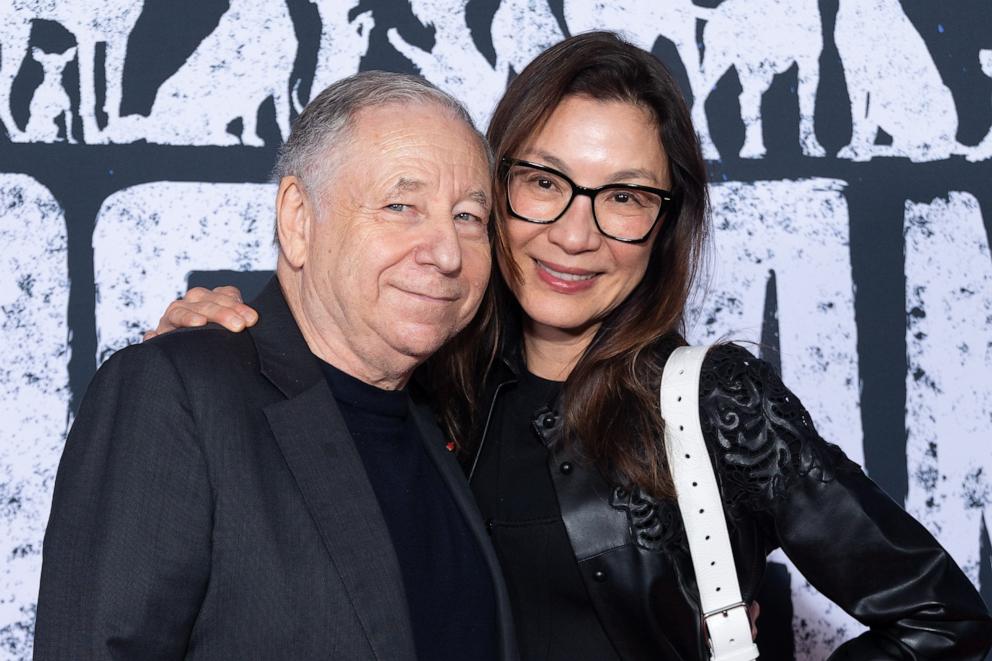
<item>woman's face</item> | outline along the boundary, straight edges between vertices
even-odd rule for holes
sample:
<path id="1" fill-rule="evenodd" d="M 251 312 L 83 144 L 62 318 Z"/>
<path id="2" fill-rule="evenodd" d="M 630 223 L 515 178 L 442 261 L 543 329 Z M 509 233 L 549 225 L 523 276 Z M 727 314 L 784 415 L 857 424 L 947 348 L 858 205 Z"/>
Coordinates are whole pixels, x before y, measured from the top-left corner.
<path id="1" fill-rule="evenodd" d="M 664 218 L 657 223 L 647 241 L 637 244 L 624 243 L 601 235 L 594 221 L 591 198 L 577 195 L 564 215 L 554 223 L 543 225 L 523 221 L 508 214 L 504 220 L 511 255 L 520 269 L 521 280 L 511 286 L 526 316 L 525 332 L 550 339 L 592 334 L 607 314 L 625 300 L 644 275 L 655 239 Z M 541 130 L 532 136 L 519 152 L 508 156 L 554 168 L 569 177 L 577 185 L 592 188 L 615 183 L 638 184 L 669 190 L 671 185 L 667 156 L 659 140 L 657 126 L 649 112 L 633 104 L 616 101 L 599 101 L 581 95 L 564 98 Z"/>

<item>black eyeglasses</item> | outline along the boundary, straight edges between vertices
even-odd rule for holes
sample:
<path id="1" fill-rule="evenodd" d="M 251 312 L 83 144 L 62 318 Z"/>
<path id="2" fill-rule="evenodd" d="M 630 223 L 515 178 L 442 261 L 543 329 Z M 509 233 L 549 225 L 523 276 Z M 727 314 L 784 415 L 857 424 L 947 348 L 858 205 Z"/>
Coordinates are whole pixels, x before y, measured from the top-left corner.
<path id="1" fill-rule="evenodd" d="M 508 210 L 514 217 L 531 223 L 550 224 L 560 219 L 569 208 L 576 195 L 584 195 L 592 200 L 593 218 L 599 232 L 611 239 L 627 243 L 642 243 L 647 239 L 672 199 L 671 191 L 635 184 L 610 184 L 596 188 L 580 187 L 564 174 L 550 167 L 526 161 L 506 157 L 500 162 L 505 180 Z"/>

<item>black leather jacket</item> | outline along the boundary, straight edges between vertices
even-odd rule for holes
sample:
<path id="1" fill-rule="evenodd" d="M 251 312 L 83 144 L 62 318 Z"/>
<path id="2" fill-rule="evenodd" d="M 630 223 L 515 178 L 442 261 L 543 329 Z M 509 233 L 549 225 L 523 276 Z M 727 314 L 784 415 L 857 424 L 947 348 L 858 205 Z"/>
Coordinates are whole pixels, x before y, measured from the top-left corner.
<path id="1" fill-rule="evenodd" d="M 820 438 L 803 407 L 769 366 L 738 346 L 724 345 L 711 349 L 704 363 L 700 388 L 700 413 L 704 434 L 720 483 L 743 599 L 752 601 L 763 577 L 767 554 L 780 546 L 811 584 L 871 629 L 836 649 L 830 659 L 983 659 L 992 644 L 992 621 L 979 594 L 948 554 L 919 523 L 885 495 L 840 449 Z M 557 412 L 544 408 L 533 420 L 535 430 L 549 447 L 549 465 L 564 523 L 587 589 L 605 631 L 624 659 L 707 659 L 693 569 L 677 506 L 613 484 L 558 442 L 562 418 Z M 515 378 L 509 362 L 486 389 L 491 405 Z M 487 421 L 475 456 L 486 441 Z"/>

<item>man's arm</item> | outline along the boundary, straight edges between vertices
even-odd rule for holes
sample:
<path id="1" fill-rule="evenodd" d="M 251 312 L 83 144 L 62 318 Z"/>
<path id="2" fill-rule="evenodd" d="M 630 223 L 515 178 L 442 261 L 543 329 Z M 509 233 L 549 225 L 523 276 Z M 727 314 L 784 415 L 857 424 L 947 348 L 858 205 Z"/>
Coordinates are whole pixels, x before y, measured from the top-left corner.
<path id="1" fill-rule="evenodd" d="M 35 659 L 183 659 L 206 588 L 210 568 L 212 513 L 212 497 L 205 460 L 192 411 L 179 373 L 155 342 L 121 350 L 96 372 L 68 438 L 58 470 L 51 514 L 45 538 L 35 641 Z"/>

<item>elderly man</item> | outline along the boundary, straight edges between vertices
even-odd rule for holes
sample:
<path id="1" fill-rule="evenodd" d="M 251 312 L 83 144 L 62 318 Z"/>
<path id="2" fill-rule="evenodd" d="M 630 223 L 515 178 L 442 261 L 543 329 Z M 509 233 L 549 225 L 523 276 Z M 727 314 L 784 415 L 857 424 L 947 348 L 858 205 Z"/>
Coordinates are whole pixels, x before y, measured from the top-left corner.
<path id="1" fill-rule="evenodd" d="M 486 225 L 491 204 L 488 149 L 459 104 L 418 77 L 366 72 L 334 84 L 303 111 L 279 157 L 276 207 L 279 254 L 276 276 L 254 304 L 262 320 L 246 333 L 233 334 L 215 327 L 176 333 L 118 352 L 97 372 L 70 434 L 56 480 L 53 509 L 46 537 L 35 643 L 35 659 L 514 659 L 510 612 L 498 565 L 460 470 L 428 413 L 412 404 L 404 388 L 413 370 L 467 323 L 479 304 L 491 268 Z"/>

